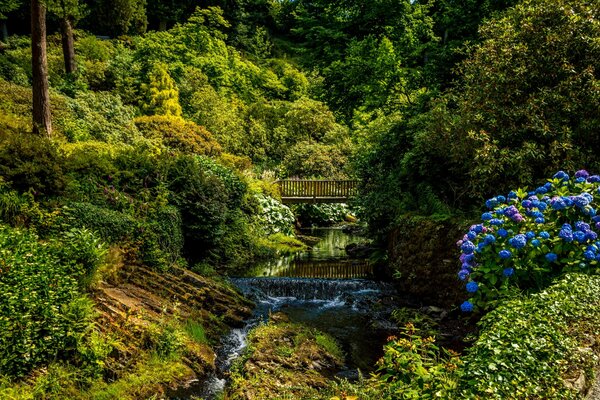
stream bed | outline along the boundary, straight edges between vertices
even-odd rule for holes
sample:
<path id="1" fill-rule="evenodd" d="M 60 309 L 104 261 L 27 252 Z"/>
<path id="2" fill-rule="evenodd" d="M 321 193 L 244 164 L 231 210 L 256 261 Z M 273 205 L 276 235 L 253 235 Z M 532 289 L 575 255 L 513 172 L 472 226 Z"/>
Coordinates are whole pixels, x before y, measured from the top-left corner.
<path id="1" fill-rule="evenodd" d="M 191 385 L 188 389 L 179 391 L 173 395 L 172 399 L 187 399 L 198 397 L 209 400 L 215 398 L 225 389 L 227 373 L 233 362 L 245 350 L 247 333 L 257 325 L 267 321 L 270 313 L 283 312 L 294 322 L 326 332 L 336 339 L 346 355 L 346 364 L 339 374 L 346 377 L 357 376 L 357 369 L 364 373 L 372 370 L 377 360 L 382 354 L 383 345 L 387 337 L 395 332 L 396 328 L 390 321 L 390 313 L 401 299 L 392 284 L 364 278 L 373 276 L 367 261 L 361 260 L 349 260 L 344 250 L 346 244 L 359 242 L 365 239 L 346 234 L 339 229 L 310 230 L 309 235 L 323 238 L 309 251 L 259 265 L 252 270 L 254 276 L 231 278 L 231 282 L 243 293 L 257 304 L 252 318 L 246 321 L 244 327 L 234 329 L 223 339 L 217 354 L 217 372 L 205 382 Z"/>

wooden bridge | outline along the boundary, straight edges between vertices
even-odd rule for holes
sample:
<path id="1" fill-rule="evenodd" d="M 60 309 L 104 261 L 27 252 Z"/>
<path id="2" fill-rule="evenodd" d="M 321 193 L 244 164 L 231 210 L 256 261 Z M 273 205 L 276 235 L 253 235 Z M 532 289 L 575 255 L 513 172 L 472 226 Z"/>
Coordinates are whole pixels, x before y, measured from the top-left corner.
<path id="1" fill-rule="evenodd" d="M 298 203 L 344 203 L 357 194 L 358 181 L 354 180 L 312 180 L 289 179 L 276 181 L 278 183 L 283 203 L 287 204 Z"/>

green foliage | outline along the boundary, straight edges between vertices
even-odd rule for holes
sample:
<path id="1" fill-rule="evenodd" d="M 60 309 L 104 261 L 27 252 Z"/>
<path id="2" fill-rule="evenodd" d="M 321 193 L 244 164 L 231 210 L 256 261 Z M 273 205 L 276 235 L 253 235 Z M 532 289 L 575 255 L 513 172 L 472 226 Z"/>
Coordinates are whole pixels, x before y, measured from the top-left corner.
<path id="1" fill-rule="evenodd" d="M 147 103 L 143 105 L 143 109 L 148 113 L 152 114 L 179 117 L 181 116 L 182 110 L 179 104 L 179 92 L 175 85 L 175 83 L 169 74 L 166 65 L 162 64 L 155 64 L 149 72 L 149 84 L 145 86 L 148 98 Z"/>
<path id="2" fill-rule="evenodd" d="M 312 204 L 304 203 L 291 207 L 300 222 L 301 225 L 305 227 L 315 226 L 320 227 L 325 227 L 334 225 L 343 222 L 349 213 L 349 209 L 348 205 L 342 203 L 326 204 Z"/>
<path id="3" fill-rule="evenodd" d="M 314 142 L 303 141 L 297 143 L 291 147 L 282 162 L 282 167 L 284 171 L 284 175 L 290 177 L 315 178 L 342 179 L 348 178 L 345 172 L 347 166 L 349 153 L 349 148 L 344 146 L 326 144 Z"/>
<path id="4" fill-rule="evenodd" d="M 39 242 L 37 237 L 29 232 L 8 228 L 4 226 L 0 228 L 0 249 L 2 256 L 0 284 L 3 295 L 0 304 L 0 373 L 10 376 L 23 376 L 33 367 L 49 360 L 67 356 L 64 352 L 77 347 L 77 337 L 87 326 L 90 317 L 89 308 L 80 299 L 78 279 L 82 276 L 84 266 L 72 260 L 65 261 L 56 248 Z"/>
<path id="5" fill-rule="evenodd" d="M 134 123 L 135 108 L 123 104 L 120 97 L 108 92 L 86 92 L 77 94 L 75 98 L 68 98 L 66 102 L 69 114 L 63 121 L 65 136 L 71 141 L 77 141 L 96 140 L 111 143 L 132 143 L 139 139 L 139 134 Z"/>
<path id="6" fill-rule="evenodd" d="M 135 218 L 128 214 L 102 207 L 89 203 L 84 203 L 74 202 L 63 207 L 63 212 L 67 225 L 75 227 L 85 227 L 96 232 L 105 240 L 110 243 L 118 243 L 123 240 L 131 237 L 134 231 L 136 222 Z"/>
<path id="7" fill-rule="evenodd" d="M 56 145 L 45 138 L 34 135 L 24 134 L 9 134 L 0 136 L 0 175 L 12 188 L 25 192 L 31 189 L 36 194 L 55 195 L 60 193 L 64 190 L 66 182 L 62 164 L 63 160 L 57 149 Z"/>
<path id="8" fill-rule="evenodd" d="M 395 338 L 386 345 L 384 355 L 379 361 L 378 373 L 375 377 L 380 381 L 379 388 L 383 394 L 384 398 L 395 399 L 418 399 L 451 398 L 452 391 L 456 389 L 458 381 L 457 376 L 457 369 L 461 366 L 461 361 L 456 353 L 441 349 L 434 344 L 435 340 L 433 337 L 424 338 L 420 336 L 417 329 L 410 323 L 405 326 L 401 339 Z"/>
<path id="9" fill-rule="evenodd" d="M 190 339 L 199 344 L 207 344 L 208 342 L 206 335 L 205 329 L 201 323 L 197 321 L 193 320 L 189 320 L 184 324 L 183 329 L 186 333 Z"/>
<path id="10" fill-rule="evenodd" d="M 514 398 L 519 399 L 541 398 L 564 399 L 578 398 L 578 394 L 566 386 L 564 379 L 575 378 L 581 373 L 589 377 L 597 358 L 592 351 L 587 351 L 581 346 L 588 346 L 589 334 L 598 337 L 597 325 L 590 330 L 590 323 L 599 319 L 600 277 L 570 273 L 543 292 L 525 298 L 508 301 L 482 318 L 480 325 L 481 334 L 463 359 L 464 364 L 460 372 L 459 398 L 475 398 L 486 397 L 494 399 Z"/>
<path id="11" fill-rule="evenodd" d="M 215 156 L 221 152 L 221 146 L 214 139 L 210 133 L 205 128 L 194 123 L 183 119 L 171 116 L 156 115 L 136 118 L 135 124 L 143 136 L 151 141 L 159 148 L 163 146 L 173 150 L 177 150 L 186 153 Z"/>
<path id="12" fill-rule="evenodd" d="M 282 233 L 289 236 L 293 236 L 294 232 L 294 226 L 295 218 L 293 213 L 290 208 L 282 204 L 282 203 L 271 197 L 260 194 L 256 194 L 255 196 L 259 203 L 260 211 L 257 218 L 265 235 L 269 235 L 277 233 Z"/>

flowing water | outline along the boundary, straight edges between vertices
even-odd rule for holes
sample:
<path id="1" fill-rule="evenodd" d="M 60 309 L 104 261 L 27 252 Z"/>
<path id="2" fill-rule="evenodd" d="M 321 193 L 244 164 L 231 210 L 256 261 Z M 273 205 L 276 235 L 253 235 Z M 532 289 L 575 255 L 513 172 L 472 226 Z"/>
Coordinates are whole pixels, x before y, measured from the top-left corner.
<path id="1" fill-rule="evenodd" d="M 213 400 L 223 390 L 226 383 L 226 373 L 234 360 L 244 352 L 248 332 L 260 323 L 267 320 L 269 313 L 284 312 L 292 322 L 301 323 L 328 333 L 336 339 L 346 355 L 346 372 L 359 370 L 366 372 L 372 369 L 376 360 L 381 356 L 385 338 L 396 329 L 389 321 L 389 315 L 399 296 L 391 284 L 368 279 L 357 279 L 357 277 L 372 277 L 372 267 L 365 261 L 349 261 L 344 250 L 346 244 L 364 240 L 344 233 L 338 229 L 327 230 L 311 231 L 310 235 L 319 235 L 323 239 L 310 251 L 258 266 L 253 270 L 255 276 L 232 278 L 231 282 L 243 293 L 257 304 L 252 318 L 242 328 L 234 329 L 223 340 L 217 355 L 217 372 L 205 383 L 190 386 L 188 390 L 178 392 L 171 398 L 186 399 L 196 396 Z"/>

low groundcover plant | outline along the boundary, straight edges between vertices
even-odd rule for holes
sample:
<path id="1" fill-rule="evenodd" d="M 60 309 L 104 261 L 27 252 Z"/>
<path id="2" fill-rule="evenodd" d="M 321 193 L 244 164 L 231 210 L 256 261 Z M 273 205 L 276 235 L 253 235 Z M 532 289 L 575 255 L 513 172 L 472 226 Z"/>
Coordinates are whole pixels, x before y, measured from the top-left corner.
<path id="1" fill-rule="evenodd" d="M 532 191 L 518 190 L 510 192 L 507 196 L 499 195 L 486 201 L 487 211 L 481 215 L 482 223 L 471 226 L 469 230 L 456 245 L 461 248 L 459 279 L 466 282 L 466 290 L 472 297 L 461 305 L 461 311 L 468 312 L 493 308 L 498 300 L 521 290 L 539 289 L 548 285 L 554 277 L 569 271 L 596 272 L 600 261 L 600 243 L 597 233 L 600 229 L 600 215 L 595 215 L 600 204 L 600 175 L 590 175 L 586 170 L 579 170 L 572 179 L 566 172 L 559 171 L 548 182 Z"/>

